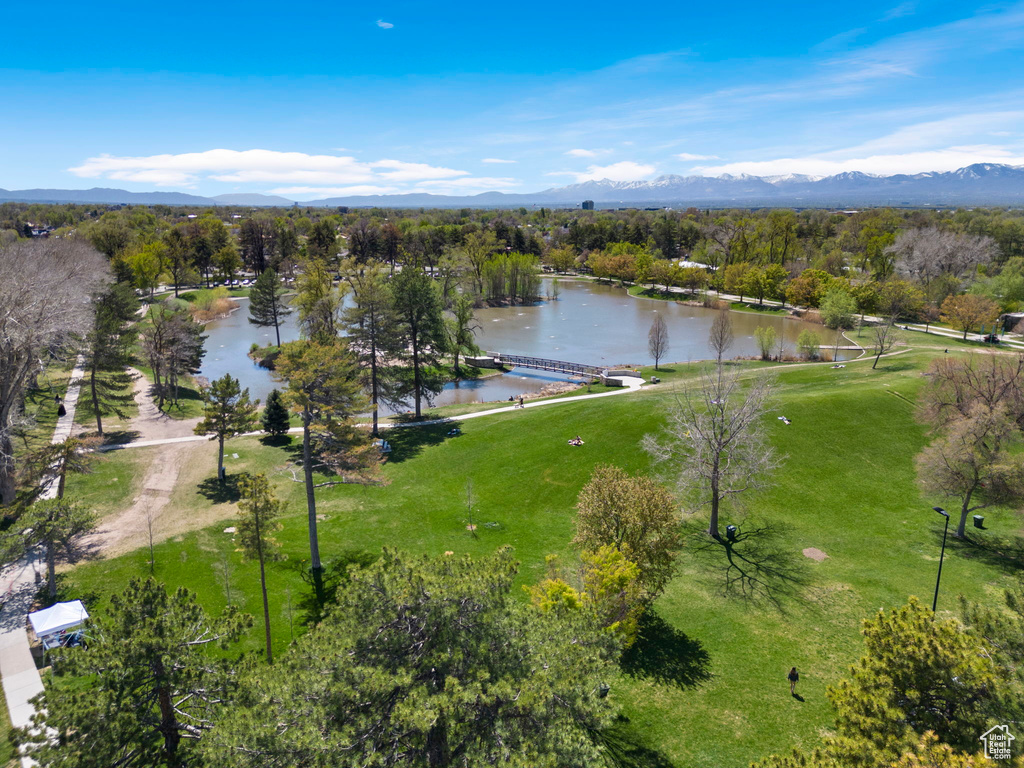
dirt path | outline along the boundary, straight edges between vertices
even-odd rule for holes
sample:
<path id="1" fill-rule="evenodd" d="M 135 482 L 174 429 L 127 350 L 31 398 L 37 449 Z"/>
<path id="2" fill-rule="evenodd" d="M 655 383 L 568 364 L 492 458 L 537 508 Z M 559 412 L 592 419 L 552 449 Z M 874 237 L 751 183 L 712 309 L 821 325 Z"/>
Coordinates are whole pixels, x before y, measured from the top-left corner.
<path id="1" fill-rule="evenodd" d="M 134 498 L 130 506 L 101 520 L 95 532 L 84 539 L 81 547 L 92 556 L 111 557 L 148 545 L 150 524 L 152 525 L 153 541 L 157 542 L 179 532 L 173 522 L 168 506 L 189 452 L 197 448 L 195 444 L 168 445 L 154 454 L 153 459 L 144 473 L 139 494 Z"/>
<path id="2" fill-rule="evenodd" d="M 134 384 L 134 392 L 135 400 L 138 405 L 138 414 L 130 420 L 129 430 L 138 434 L 134 441 L 147 440 L 162 440 L 188 436 L 192 436 L 194 427 L 202 419 L 174 419 L 159 411 L 150 393 L 151 383 L 138 370 L 130 369 L 137 377 Z"/>

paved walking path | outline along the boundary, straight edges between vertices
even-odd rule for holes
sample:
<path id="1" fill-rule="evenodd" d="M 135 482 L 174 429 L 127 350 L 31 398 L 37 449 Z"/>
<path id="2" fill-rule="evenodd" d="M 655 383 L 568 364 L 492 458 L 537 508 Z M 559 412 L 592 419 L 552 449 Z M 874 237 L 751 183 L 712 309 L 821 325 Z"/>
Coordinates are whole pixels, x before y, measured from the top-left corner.
<path id="1" fill-rule="evenodd" d="M 0 674 L 12 725 L 16 728 L 29 726 L 36 709 L 29 701 L 43 690 L 43 685 L 29 646 L 27 631 L 27 617 L 41 580 L 42 561 L 35 552 L 23 560 L 4 569 L 1 577 L 4 591 L 2 613 L 0 613 Z M 83 359 L 79 357 L 70 378 L 64 401 L 66 414 L 58 419 L 52 440 L 55 445 L 71 436 L 82 377 L 84 376 Z M 58 485 L 56 476 L 52 475 L 46 480 L 41 499 L 51 499 L 56 496 Z M 35 762 L 26 757 L 21 757 L 22 768 L 34 766 Z"/>

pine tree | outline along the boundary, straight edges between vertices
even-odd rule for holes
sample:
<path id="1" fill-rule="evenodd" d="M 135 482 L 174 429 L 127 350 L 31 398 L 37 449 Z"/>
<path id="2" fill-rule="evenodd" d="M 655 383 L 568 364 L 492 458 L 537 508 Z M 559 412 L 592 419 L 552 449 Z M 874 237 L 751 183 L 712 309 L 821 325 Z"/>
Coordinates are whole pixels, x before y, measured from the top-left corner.
<path id="1" fill-rule="evenodd" d="M 225 439 L 235 435 L 253 430 L 257 422 L 257 409 L 260 401 L 250 402 L 248 389 L 241 389 L 239 381 L 226 373 L 222 378 L 215 381 L 208 387 L 202 390 L 204 402 L 204 419 L 193 428 L 197 435 L 212 435 L 218 437 L 218 479 L 224 481 L 223 460 Z"/>
<path id="2" fill-rule="evenodd" d="M 265 475 L 246 475 L 240 483 L 241 493 L 238 516 L 237 532 L 243 554 L 246 558 L 258 560 L 259 565 L 264 615 L 267 662 L 273 664 L 269 605 L 266 583 L 265 562 L 279 559 L 278 545 L 270 535 L 281 529 L 281 524 L 275 519 L 284 511 L 285 503 L 276 498 Z"/>
<path id="3" fill-rule="evenodd" d="M 366 402 L 359 381 L 359 372 L 354 358 L 342 341 L 336 340 L 329 344 L 321 344 L 315 341 L 303 340 L 283 344 L 276 365 L 277 374 L 289 383 L 285 399 L 301 416 L 303 431 L 303 466 L 307 505 L 312 574 L 318 602 L 323 602 L 323 576 L 320 556 L 313 471 L 316 463 L 334 470 L 344 469 L 360 471 L 372 465 L 372 447 L 366 434 L 356 428 L 352 417 L 365 410 Z"/>
<path id="4" fill-rule="evenodd" d="M 234 768 L 342 768 L 372 765 L 432 766 L 558 766 L 568 768 L 601 765 L 610 757 L 598 734 L 614 717 L 614 701 L 603 696 L 616 674 L 614 636 L 601 630 L 590 612 L 538 611 L 513 595 L 517 566 L 508 550 L 480 559 L 445 557 L 432 559 L 386 550 L 375 565 L 351 572 L 350 582 L 339 591 L 339 605 L 271 669 L 253 671 L 253 700 L 229 709 L 202 746 L 209 765 L 230 765 Z"/>
<path id="5" fill-rule="evenodd" d="M 19 560 L 39 545 L 43 548 L 47 565 L 48 581 L 48 592 L 51 599 L 55 599 L 57 594 L 55 575 L 56 557 L 60 551 L 69 552 L 79 537 L 93 530 L 96 523 L 96 516 L 92 511 L 69 499 L 59 498 L 36 501 L 18 518 L 15 531 L 7 533 L 4 540 L 4 562 Z"/>
<path id="6" fill-rule="evenodd" d="M 400 337 L 408 353 L 404 356 L 409 367 L 401 371 L 399 390 L 403 396 L 412 396 L 415 403 L 415 414 L 418 419 L 422 414 L 422 402 L 426 400 L 428 407 L 433 397 L 443 389 L 444 382 L 438 371 L 440 363 L 440 353 L 444 351 L 446 344 L 440 296 L 434 281 L 419 269 L 405 268 L 392 279 L 392 287 Z"/>
<path id="7" fill-rule="evenodd" d="M 211 655 L 205 647 L 214 643 L 226 650 L 252 622 L 251 617 L 238 615 L 231 607 L 218 620 L 208 618 L 193 594 L 182 588 L 168 596 L 163 586 L 152 580 L 132 580 L 122 594 L 111 596 L 108 611 L 91 619 L 88 652 L 76 648 L 54 652 L 53 677 L 73 681 L 71 685 L 54 684 L 33 700 L 37 709 L 31 726 L 18 733 L 27 754 L 40 765 L 55 768 L 93 768 L 191 765 L 196 742 L 212 727 L 216 704 L 232 695 L 236 678 L 223 654 Z"/>
<path id="8" fill-rule="evenodd" d="M 88 375 L 89 396 L 81 401 L 82 410 L 95 416 L 98 435 L 103 435 L 102 416 L 114 414 L 121 418 L 128 418 L 126 408 L 134 402 L 134 393 L 129 389 L 136 377 L 125 370 L 135 362 L 135 343 L 137 335 L 133 321 L 138 305 L 133 289 L 125 283 L 115 283 L 105 292 L 96 296 L 93 302 L 94 318 L 93 327 L 86 337 L 85 364 Z"/>
<path id="9" fill-rule="evenodd" d="M 277 347 L 281 345 L 280 334 L 280 324 L 283 319 L 292 314 L 292 310 L 283 297 L 287 289 L 281 285 L 276 272 L 272 269 L 267 269 L 262 272 L 250 292 L 249 311 L 249 323 L 261 327 L 274 327 Z"/>
<path id="10" fill-rule="evenodd" d="M 392 294 L 379 269 L 372 267 L 357 267 L 354 261 L 342 270 L 353 291 L 354 303 L 343 312 L 343 321 L 350 348 L 357 358 L 363 372 L 364 386 L 369 396 L 372 413 L 372 435 L 378 435 L 378 405 L 382 402 L 397 408 L 402 399 L 395 396 L 394 378 L 389 376 L 388 362 L 401 354 L 399 345 Z"/>
<path id="11" fill-rule="evenodd" d="M 263 430 L 270 435 L 276 437 L 282 436 L 288 433 L 290 427 L 289 416 L 280 391 L 276 388 L 269 393 L 266 405 L 261 417 L 261 422 Z"/>

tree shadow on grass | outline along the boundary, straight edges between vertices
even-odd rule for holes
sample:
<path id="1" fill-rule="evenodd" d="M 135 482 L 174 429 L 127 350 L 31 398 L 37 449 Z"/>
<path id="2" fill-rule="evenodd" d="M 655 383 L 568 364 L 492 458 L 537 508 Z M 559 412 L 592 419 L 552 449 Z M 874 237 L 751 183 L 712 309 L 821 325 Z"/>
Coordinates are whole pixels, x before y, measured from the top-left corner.
<path id="1" fill-rule="evenodd" d="M 451 437 L 456 437 L 460 435 L 448 435 L 452 430 L 458 427 L 458 422 L 444 422 L 427 424 L 420 426 L 405 426 L 398 428 L 393 428 L 382 432 L 382 436 L 392 448 L 387 455 L 387 462 L 392 463 L 398 463 L 414 458 L 422 452 L 424 448 L 440 444 Z"/>
<path id="2" fill-rule="evenodd" d="M 689 537 L 694 554 L 703 565 L 709 584 L 717 588 L 723 596 L 740 599 L 753 605 L 769 605 L 784 612 L 786 601 L 800 599 L 812 578 L 806 559 L 785 536 L 785 528 L 779 524 L 765 523 L 748 519 L 731 540 L 726 536 L 716 540 L 703 531 L 692 530 Z"/>
<path id="3" fill-rule="evenodd" d="M 350 567 L 365 568 L 379 560 L 379 554 L 360 549 L 347 549 L 339 552 L 337 556 L 329 562 L 324 564 L 322 571 L 322 599 L 318 596 L 311 570 L 305 562 L 296 562 L 294 568 L 308 588 L 299 600 L 297 606 L 302 613 L 302 621 L 308 628 L 320 623 L 333 605 L 337 603 L 338 589 L 350 581 Z"/>
<path id="4" fill-rule="evenodd" d="M 197 489 L 200 494 L 215 504 L 236 503 L 241 499 L 240 486 L 241 474 L 229 474 L 222 483 L 215 477 L 206 478 L 198 484 Z"/>
<path id="5" fill-rule="evenodd" d="M 636 642 L 622 655 L 621 664 L 623 671 L 633 677 L 651 679 L 657 682 L 682 688 L 695 687 L 710 679 L 710 656 L 699 641 L 674 628 L 653 610 L 648 610 L 640 618 Z"/>
<path id="6" fill-rule="evenodd" d="M 1000 569 L 1008 573 L 1018 573 L 1024 570 L 1024 537 L 1016 536 L 1002 536 L 986 533 L 967 532 L 964 539 L 959 539 L 949 534 L 947 540 L 947 549 L 965 559 L 977 560 Z M 937 548 L 942 546 L 942 527 L 937 525 L 934 535 Z"/>
<path id="7" fill-rule="evenodd" d="M 596 735 L 596 740 L 605 747 L 609 765 L 619 768 L 674 768 L 674 764 L 661 752 L 647 744 L 631 721 L 620 714 L 611 725 Z"/>
<path id="8" fill-rule="evenodd" d="M 281 435 L 275 435 L 265 434 L 258 439 L 264 446 L 285 448 L 293 445 L 293 440 L 292 436 L 287 434 Z M 301 448 L 301 440 L 299 444 Z"/>

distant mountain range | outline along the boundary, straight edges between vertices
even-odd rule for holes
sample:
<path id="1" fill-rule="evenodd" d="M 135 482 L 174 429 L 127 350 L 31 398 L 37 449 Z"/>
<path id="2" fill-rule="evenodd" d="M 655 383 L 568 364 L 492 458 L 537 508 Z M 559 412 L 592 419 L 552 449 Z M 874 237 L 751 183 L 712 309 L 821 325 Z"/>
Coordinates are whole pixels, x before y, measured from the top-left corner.
<path id="1" fill-rule="evenodd" d="M 1024 205 L 1024 166 L 973 164 L 955 171 L 884 176 L 850 172 L 820 178 L 798 174 L 762 177 L 749 175 L 712 177 L 667 175 L 648 181 L 618 182 L 609 180 L 591 181 L 524 194 L 487 192 L 471 196 L 451 196 L 422 193 L 340 197 L 300 202 L 300 205 L 334 207 L 512 207 L 530 205 L 578 206 L 585 200 L 593 200 L 599 208 L 645 205 L 736 207 L 768 206 L 785 207 L 840 207 L 875 205 Z M 175 192 L 128 192 L 123 190 L 94 188 L 87 190 L 36 189 L 11 191 L 0 189 L 0 201 L 100 204 L 124 204 L 208 206 L 227 205 L 251 207 L 290 206 L 296 202 L 282 197 L 250 193 L 226 194 L 210 198 Z"/>

